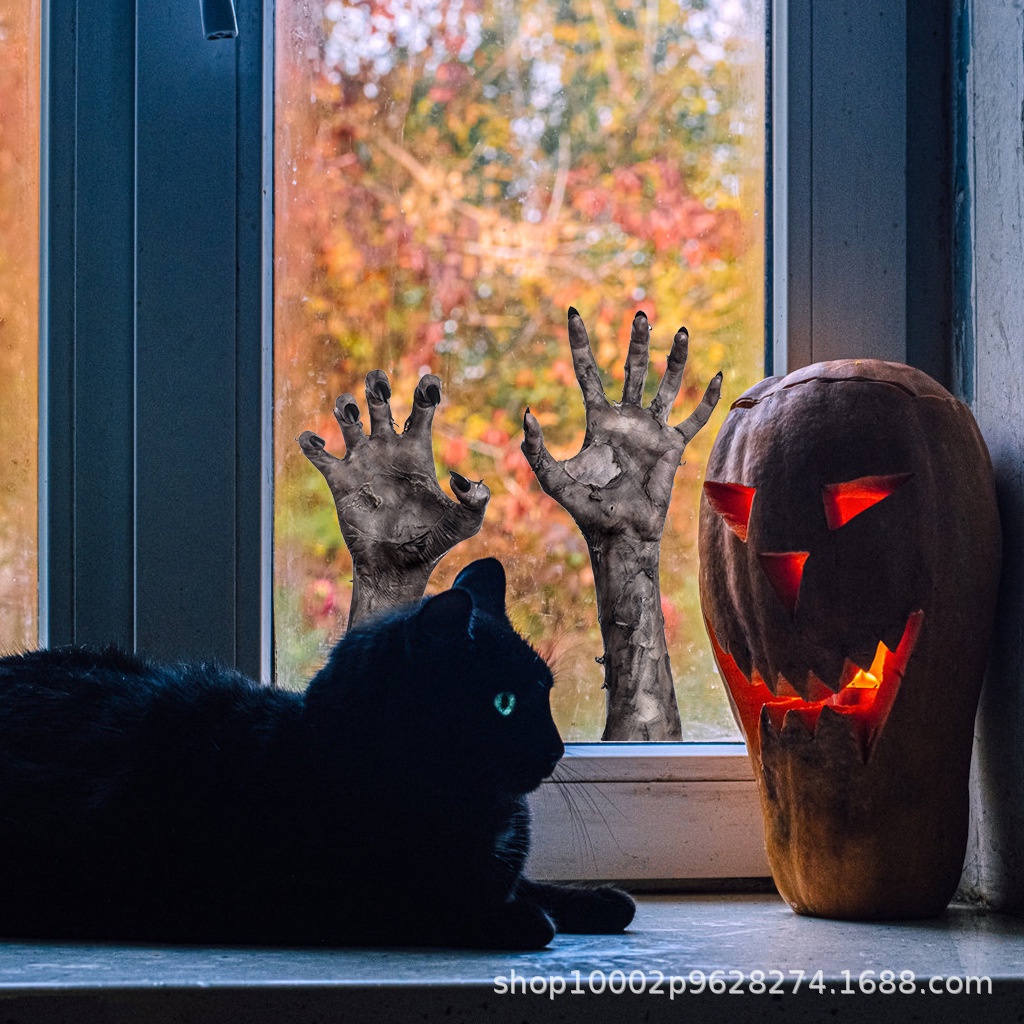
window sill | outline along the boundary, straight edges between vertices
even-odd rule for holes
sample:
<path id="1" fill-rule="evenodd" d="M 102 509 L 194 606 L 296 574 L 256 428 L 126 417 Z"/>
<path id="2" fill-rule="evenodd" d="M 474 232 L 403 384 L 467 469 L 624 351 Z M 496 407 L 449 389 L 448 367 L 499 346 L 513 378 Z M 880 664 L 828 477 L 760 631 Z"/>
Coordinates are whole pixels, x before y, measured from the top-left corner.
<path id="1" fill-rule="evenodd" d="M 797 917 L 775 895 L 642 896 L 636 922 L 625 936 L 559 936 L 549 950 L 532 954 L 466 953 L 445 951 L 213 949 L 107 945 L 6 943 L 0 946 L 0 1006 L 5 1022 L 102 1021 L 115 1024 L 143 1019 L 152 1024 L 181 1020 L 204 1023 L 362 1020 L 583 1021 L 621 1020 L 623 1012 L 648 1013 L 650 1021 L 680 1021 L 699 1009 L 702 1020 L 733 1020 L 742 1005 L 750 1018 L 821 1019 L 837 1006 L 891 1019 L 912 1011 L 928 1020 L 960 1020 L 965 1012 L 964 995 L 865 995 L 856 991 L 861 972 L 912 971 L 922 989 L 934 978 L 992 977 L 993 994 L 967 997 L 989 1019 L 1008 1019 L 1024 998 L 1024 921 L 957 906 L 935 921 L 904 924 L 854 924 Z M 664 974 L 661 993 L 590 996 L 495 993 L 495 977 L 509 978 L 513 969 L 519 979 L 562 977 L 572 989 L 578 972 L 584 990 L 592 973 L 641 972 L 651 981 Z M 718 970 L 729 987 L 741 976 L 748 984 L 754 971 L 783 972 L 791 989 L 781 995 L 688 993 L 669 999 L 667 978 Z M 826 992 L 818 993 L 806 985 L 821 970 Z M 803 991 L 792 994 L 792 978 L 804 971 Z"/>
<path id="2" fill-rule="evenodd" d="M 534 823 L 529 873 L 536 878 L 621 880 L 640 887 L 685 890 L 712 880 L 745 880 L 732 888 L 751 888 L 750 880 L 767 878 L 770 874 L 765 853 L 759 800 L 752 770 L 744 745 L 728 744 L 571 744 L 551 781 L 545 782 L 530 800 Z"/>

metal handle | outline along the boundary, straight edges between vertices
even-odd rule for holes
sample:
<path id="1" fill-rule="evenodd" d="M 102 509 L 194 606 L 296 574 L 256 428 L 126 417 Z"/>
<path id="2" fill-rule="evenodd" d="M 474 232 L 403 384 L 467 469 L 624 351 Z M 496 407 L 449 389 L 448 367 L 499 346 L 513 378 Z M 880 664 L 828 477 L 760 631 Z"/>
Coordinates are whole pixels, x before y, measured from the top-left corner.
<path id="1" fill-rule="evenodd" d="M 237 37 L 238 33 L 237 22 L 233 0 L 200 0 L 204 35 L 209 40 L 232 39 Z"/>

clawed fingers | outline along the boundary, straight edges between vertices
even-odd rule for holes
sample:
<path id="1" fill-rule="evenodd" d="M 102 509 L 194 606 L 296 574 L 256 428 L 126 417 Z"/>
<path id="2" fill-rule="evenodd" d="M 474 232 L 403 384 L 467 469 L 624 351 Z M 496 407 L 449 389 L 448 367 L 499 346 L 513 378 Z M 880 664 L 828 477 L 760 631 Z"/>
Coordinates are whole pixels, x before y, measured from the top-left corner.
<path id="1" fill-rule="evenodd" d="M 436 409 L 441 400 L 442 384 L 440 378 L 433 374 L 426 374 L 420 380 L 414 392 L 413 409 L 404 429 L 404 433 L 418 440 L 424 440 L 429 443 L 432 423 Z"/>
<path id="2" fill-rule="evenodd" d="M 390 404 L 391 390 L 387 375 L 383 370 L 377 369 L 369 372 L 366 377 L 365 390 L 371 425 L 371 436 L 382 432 L 394 433 L 394 424 Z"/>
<path id="3" fill-rule="evenodd" d="M 296 440 L 307 459 L 330 481 L 332 473 L 336 467 L 341 465 L 341 461 L 326 451 L 325 442 L 323 438 L 311 431 L 307 430 L 302 432 Z"/>
<path id="4" fill-rule="evenodd" d="M 555 460 L 545 447 L 541 426 L 528 408 L 524 416 L 524 438 L 521 449 L 543 490 L 564 505 L 566 501 L 578 496 L 583 487 L 569 475 L 563 464 Z"/>
<path id="5" fill-rule="evenodd" d="M 491 493 L 488 487 L 481 481 L 471 481 L 454 471 L 450 470 L 450 480 L 453 492 L 460 503 L 470 509 L 482 513 L 489 501 Z"/>
<path id="6" fill-rule="evenodd" d="M 351 394 L 346 393 L 337 398 L 334 409 L 334 415 L 341 429 L 348 453 L 365 442 L 366 438 L 360 417 L 360 411 L 355 399 Z"/>
<path id="7" fill-rule="evenodd" d="M 325 447 L 326 443 L 323 438 L 311 431 L 307 430 L 302 432 L 296 440 L 302 449 L 307 455 L 319 457 L 320 454 L 325 452 Z"/>
<path id="8" fill-rule="evenodd" d="M 591 347 L 587 332 L 579 313 L 573 306 L 568 309 L 568 333 L 575 374 L 582 391 L 588 415 L 593 409 L 608 406 L 598 368 Z"/>
<path id="9" fill-rule="evenodd" d="M 446 550 L 463 540 L 475 535 L 481 528 L 491 492 L 482 481 L 471 481 L 455 472 L 450 470 L 452 489 L 458 501 L 451 504 L 435 530 L 438 536 L 443 537 L 443 549 Z"/>
<path id="10" fill-rule="evenodd" d="M 660 423 L 667 423 L 669 413 L 681 386 L 688 350 L 688 333 L 685 327 L 680 327 L 674 337 L 667 363 L 666 370 L 655 398 L 650 405 L 650 412 Z"/>
<path id="11" fill-rule="evenodd" d="M 720 370 L 709 384 L 700 403 L 687 419 L 674 428 L 684 437 L 684 445 L 688 443 L 708 421 L 719 400 L 723 375 Z"/>
<path id="12" fill-rule="evenodd" d="M 622 397 L 622 405 L 640 405 L 648 370 L 650 337 L 650 326 L 644 311 L 638 311 L 635 315 L 632 325 L 630 341 L 625 368 L 625 376 Z"/>
<path id="13" fill-rule="evenodd" d="M 524 415 L 524 439 L 521 445 L 521 450 L 526 458 L 528 463 L 538 476 L 540 467 L 548 462 L 553 461 L 544 444 L 543 433 L 539 423 L 528 407 Z"/>

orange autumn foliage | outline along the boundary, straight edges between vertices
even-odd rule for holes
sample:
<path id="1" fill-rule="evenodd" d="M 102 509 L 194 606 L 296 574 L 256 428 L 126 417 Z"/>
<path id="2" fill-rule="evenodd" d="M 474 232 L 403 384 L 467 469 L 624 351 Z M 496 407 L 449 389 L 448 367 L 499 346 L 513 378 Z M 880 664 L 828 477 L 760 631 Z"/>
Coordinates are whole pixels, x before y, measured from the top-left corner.
<path id="1" fill-rule="evenodd" d="M 317 429 L 339 455 L 343 444 L 329 412 L 338 393 L 361 394 L 364 374 L 379 366 L 390 374 L 397 419 L 405 418 L 417 379 L 426 370 L 442 377 L 446 392 L 434 426 L 435 455 L 442 487 L 449 468 L 487 483 L 493 494 L 481 534 L 441 561 L 430 588 L 445 586 L 464 562 L 486 552 L 506 562 L 514 618 L 527 635 L 557 655 L 559 722 L 569 739 L 601 731 L 600 648 L 586 545 L 568 516 L 541 492 L 519 451 L 523 411 L 530 406 L 558 458 L 575 453 L 583 440 L 583 412 L 565 338 L 566 307 L 574 305 L 584 313 L 602 372 L 620 380 L 629 321 L 643 307 L 654 326 L 651 382 L 661 373 L 674 330 L 685 322 L 693 341 L 678 409 L 693 407 L 713 372 L 724 369 L 726 398 L 762 375 L 762 47 L 760 24 L 729 24 L 673 0 L 629 6 L 566 0 L 553 7 L 525 0 L 511 11 L 494 0 L 428 0 L 418 36 L 407 28 L 405 0 L 327 3 L 323 21 L 299 5 L 278 6 L 278 58 L 276 229 L 276 389 L 278 673 L 285 682 L 301 680 L 321 656 L 327 632 L 292 598 L 314 580 L 334 577 L 346 589 L 351 569 L 328 497 L 292 440 L 303 429 Z M 662 566 L 677 636 L 672 655 L 681 702 L 705 700 L 709 656 L 694 651 L 700 628 L 695 581 L 697 481 L 689 469 L 703 464 L 720 416 L 688 451 L 669 518 Z M 695 716 L 731 733 L 728 709 L 720 693 Z"/>

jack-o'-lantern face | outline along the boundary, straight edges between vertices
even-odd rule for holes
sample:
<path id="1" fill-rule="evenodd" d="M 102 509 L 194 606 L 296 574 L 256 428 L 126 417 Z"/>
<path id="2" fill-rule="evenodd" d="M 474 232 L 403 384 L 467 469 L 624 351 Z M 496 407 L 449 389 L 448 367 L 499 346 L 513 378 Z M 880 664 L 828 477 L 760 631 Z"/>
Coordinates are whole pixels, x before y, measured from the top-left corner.
<path id="1" fill-rule="evenodd" d="M 914 648 L 924 615 L 921 609 L 910 612 L 895 643 L 891 629 L 871 647 L 871 630 L 866 643 L 854 638 L 836 675 L 835 658 L 819 655 L 813 667 L 792 681 L 782 674 L 764 676 L 757 666 L 744 671 L 722 648 L 712 625 L 707 625 L 716 658 L 728 680 L 729 691 L 746 735 L 758 746 L 758 722 L 765 708 L 769 725 L 777 732 L 783 728 L 786 716 L 792 711 L 807 730 L 814 733 L 822 710 L 842 715 L 852 721 L 864 759 L 870 756 L 873 742 L 883 727 Z M 842 548 L 850 533 L 833 536 L 853 520 L 877 506 L 913 480 L 913 473 L 903 472 L 821 484 L 817 506 L 805 511 L 809 517 L 823 520 L 829 535 L 812 539 L 822 547 L 823 572 L 815 574 L 816 560 L 810 562 L 810 582 L 805 593 L 803 586 L 812 552 L 808 550 L 756 550 L 756 558 L 765 582 L 798 630 L 797 617 L 814 619 L 806 605 L 814 598 L 807 596 L 837 583 L 840 597 L 847 592 L 841 578 L 832 574 L 847 569 Z M 742 544 L 747 544 L 757 488 L 737 483 L 707 480 L 703 487 L 709 505 Z M 898 532 L 898 523 L 879 520 L 876 513 L 872 538 Z M 877 598 L 878 587 L 885 585 L 884 572 L 869 592 L 861 595 L 861 606 Z M 868 531 L 846 553 L 863 560 Z M 820 595 L 832 607 L 837 599 L 829 593 Z M 755 541 L 769 527 L 755 529 Z"/>
<path id="2" fill-rule="evenodd" d="M 959 876 L 966 837 L 966 786 L 973 722 L 993 614 L 1000 546 L 990 461 L 970 411 L 927 376 L 900 364 L 853 360 L 825 363 L 758 384 L 734 403 L 709 456 L 700 515 L 700 597 L 711 644 L 754 764 L 764 811 L 769 858 L 781 892 L 798 911 L 835 916 L 872 917 L 935 912 L 945 905 Z M 922 893 L 920 877 L 939 879 Z"/>

